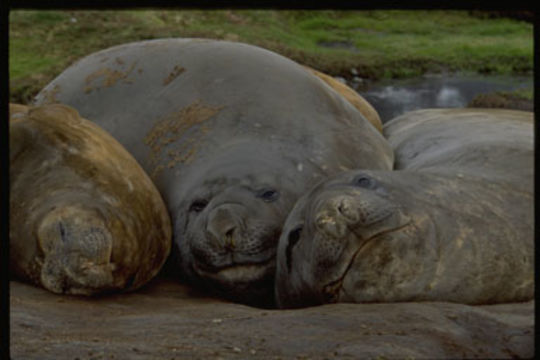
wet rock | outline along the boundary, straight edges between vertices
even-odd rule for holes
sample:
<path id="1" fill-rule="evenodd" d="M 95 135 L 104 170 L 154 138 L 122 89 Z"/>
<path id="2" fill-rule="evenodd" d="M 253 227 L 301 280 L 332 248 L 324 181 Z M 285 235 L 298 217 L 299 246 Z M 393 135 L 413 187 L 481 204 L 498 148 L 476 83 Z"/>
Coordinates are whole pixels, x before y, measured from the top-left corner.
<path id="1" fill-rule="evenodd" d="M 507 93 L 502 93 L 494 92 L 492 93 L 484 94 L 480 94 L 473 98 L 467 105 L 467 107 L 488 108 L 501 108 L 518 110 L 529 111 L 534 111 L 534 105 L 533 100 L 526 99 Z"/>
<path id="2" fill-rule="evenodd" d="M 89 299 L 56 295 L 35 287 L 17 282 L 10 282 L 11 355 L 13 359 L 142 359 L 155 358 L 172 359 L 195 358 L 223 359 L 258 358 L 306 359 L 375 358 L 493 358 L 534 357 L 534 302 L 485 306 L 470 306 L 446 303 L 350 304 L 334 304 L 295 310 L 271 310 L 254 308 L 204 296 L 182 285 L 166 279 L 157 279 L 149 285 L 134 293 Z"/>

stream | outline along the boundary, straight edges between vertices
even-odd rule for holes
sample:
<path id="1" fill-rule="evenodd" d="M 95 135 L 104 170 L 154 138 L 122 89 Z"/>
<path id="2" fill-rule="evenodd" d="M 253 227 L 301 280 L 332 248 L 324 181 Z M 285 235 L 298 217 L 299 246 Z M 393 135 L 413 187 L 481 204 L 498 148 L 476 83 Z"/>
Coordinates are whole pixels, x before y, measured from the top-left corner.
<path id="1" fill-rule="evenodd" d="M 383 123 L 397 116 L 409 111 L 426 108 L 448 108 L 465 107 L 477 95 L 501 91 L 512 91 L 520 89 L 533 88 L 533 76 L 495 76 L 438 74 L 436 75 L 428 75 L 418 78 L 398 80 L 388 80 L 360 86 L 353 84 L 348 84 L 367 100 L 378 112 Z"/>

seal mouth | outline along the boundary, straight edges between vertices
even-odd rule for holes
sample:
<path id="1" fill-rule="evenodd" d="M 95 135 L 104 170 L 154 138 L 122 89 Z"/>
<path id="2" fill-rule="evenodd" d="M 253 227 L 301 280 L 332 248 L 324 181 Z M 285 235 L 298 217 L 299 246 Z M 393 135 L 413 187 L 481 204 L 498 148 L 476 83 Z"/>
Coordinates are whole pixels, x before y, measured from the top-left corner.
<path id="1" fill-rule="evenodd" d="M 393 228 L 381 231 L 368 238 L 363 240 L 350 258 L 346 267 L 340 276 L 336 280 L 332 280 L 322 287 L 322 291 L 323 299 L 328 303 L 334 303 L 339 301 L 341 293 L 347 293 L 343 288 L 343 282 L 347 274 L 361 251 L 370 243 L 379 239 L 383 238 L 389 234 L 407 228 L 412 222 L 409 218 L 405 223 Z M 360 238 L 363 238 L 353 229 L 349 229 L 349 232 Z M 389 217 L 385 217 L 376 223 L 382 222 Z"/>
<path id="2" fill-rule="evenodd" d="M 222 268 L 214 272 L 210 272 L 199 268 L 196 264 L 192 264 L 192 268 L 201 278 L 202 282 L 197 282 L 195 285 L 201 286 L 211 293 L 234 302 L 242 303 L 251 306 L 266 308 L 275 308 L 274 288 L 275 268 L 275 257 L 264 262 L 248 264 L 236 264 Z"/>
<path id="3" fill-rule="evenodd" d="M 193 264 L 193 270 L 201 276 L 205 277 L 223 284 L 233 284 L 235 285 L 243 283 L 252 283 L 257 282 L 265 278 L 275 267 L 275 256 L 266 261 L 257 263 L 234 264 L 212 271 L 203 268 L 195 262 Z"/>

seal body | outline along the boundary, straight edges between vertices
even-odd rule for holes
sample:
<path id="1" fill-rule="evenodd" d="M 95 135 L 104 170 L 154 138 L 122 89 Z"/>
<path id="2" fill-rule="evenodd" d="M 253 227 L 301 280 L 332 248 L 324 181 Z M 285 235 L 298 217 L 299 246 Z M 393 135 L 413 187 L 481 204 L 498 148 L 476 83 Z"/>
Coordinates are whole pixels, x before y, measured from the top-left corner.
<path id="1" fill-rule="evenodd" d="M 347 101 L 300 65 L 275 53 L 246 44 L 200 39 L 163 39 L 121 45 L 88 56 L 63 72 L 37 96 L 37 103 L 59 101 L 75 107 L 81 114 L 102 126 L 133 154 L 151 176 L 166 202 L 173 221 L 174 255 L 173 260 L 183 278 L 234 299 L 245 302 L 272 301 L 276 248 L 283 221 L 299 195 L 321 178 L 348 169 L 359 168 L 390 169 L 393 162 L 392 149 L 382 135 Z"/>
<path id="2" fill-rule="evenodd" d="M 57 104 L 26 109 L 10 106 L 10 271 L 19 278 L 42 286 L 55 293 L 89 295 L 121 290 L 133 290 L 145 284 L 157 274 L 170 252 L 172 232 L 170 221 L 164 202 L 150 179 L 129 153 L 108 134 L 93 123 L 81 118 L 74 109 Z"/>
<path id="3" fill-rule="evenodd" d="M 417 110 L 396 118 L 385 125 L 384 131 L 395 151 L 396 171 L 371 171 L 361 170 L 342 173 L 319 184 L 299 200 L 286 221 L 279 244 L 276 283 L 277 301 L 281 307 L 293 307 L 332 302 L 446 301 L 470 304 L 487 304 L 531 300 L 534 295 L 533 176 L 533 113 L 504 110 L 456 109 Z"/>

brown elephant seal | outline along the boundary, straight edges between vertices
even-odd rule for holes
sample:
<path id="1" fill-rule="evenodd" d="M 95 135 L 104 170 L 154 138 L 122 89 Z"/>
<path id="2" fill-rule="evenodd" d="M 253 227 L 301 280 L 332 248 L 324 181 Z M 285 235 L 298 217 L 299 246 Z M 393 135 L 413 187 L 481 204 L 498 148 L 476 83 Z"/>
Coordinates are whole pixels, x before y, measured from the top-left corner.
<path id="1" fill-rule="evenodd" d="M 285 223 L 278 247 L 276 283 L 277 301 L 280 307 L 295 307 L 332 302 L 444 301 L 471 304 L 487 304 L 531 300 L 534 294 L 533 175 L 533 113 L 503 110 L 444 109 L 415 111 L 396 118 L 385 125 L 384 131 L 395 151 L 397 171 L 374 171 L 358 170 L 339 174 L 316 186 L 298 201 Z"/>
<path id="2" fill-rule="evenodd" d="M 160 39 L 120 45 L 85 57 L 57 77 L 37 97 L 37 104 L 53 99 L 74 107 L 85 117 L 94 121 L 114 136 L 139 162 L 152 177 L 167 205 L 173 222 L 174 254 L 170 264 L 176 264 L 177 276 L 236 301 L 255 304 L 274 301 L 275 253 L 283 222 L 298 197 L 321 178 L 348 169 L 361 168 L 392 169 L 393 153 L 385 138 L 346 100 L 298 64 L 278 54 L 247 44 L 201 39 Z"/>
<path id="3" fill-rule="evenodd" d="M 383 129 L 383 125 L 379 115 L 370 103 L 354 90 L 345 84 L 328 75 L 306 66 L 305 67 L 306 69 L 326 83 L 330 87 L 341 95 L 354 107 L 378 130 L 382 133 Z"/>
<path id="4" fill-rule="evenodd" d="M 90 295 L 120 290 L 133 290 L 145 284 L 157 274 L 170 252 L 172 232 L 169 216 L 161 196 L 147 175 L 129 153 L 108 134 L 96 125 L 80 117 L 73 108 L 58 104 L 32 108 L 10 117 L 10 156 L 10 272 L 18 278 L 34 283 L 56 293 Z"/>
<path id="5" fill-rule="evenodd" d="M 19 104 L 9 103 L 9 115 L 10 119 L 13 118 L 22 117 L 29 111 L 30 107 L 25 105 Z"/>

